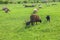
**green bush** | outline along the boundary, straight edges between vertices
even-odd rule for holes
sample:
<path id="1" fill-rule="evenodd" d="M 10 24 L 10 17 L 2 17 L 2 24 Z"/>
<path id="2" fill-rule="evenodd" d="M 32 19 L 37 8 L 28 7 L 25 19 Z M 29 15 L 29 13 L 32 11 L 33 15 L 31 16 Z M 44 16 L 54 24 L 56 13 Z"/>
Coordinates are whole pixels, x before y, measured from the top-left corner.
<path id="1" fill-rule="evenodd" d="M 5 1 L 4 4 L 8 4 L 8 1 Z"/>
<path id="2" fill-rule="evenodd" d="M 20 2 L 22 1 L 18 1 L 18 4 L 22 3 Z"/>
<path id="3" fill-rule="evenodd" d="M 23 3 L 27 3 L 27 1 L 23 1 Z"/>
<path id="4" fill-rule="evenodd" d="M 3 4 L 3 1 L 0 1 L 0 4 Z"/>

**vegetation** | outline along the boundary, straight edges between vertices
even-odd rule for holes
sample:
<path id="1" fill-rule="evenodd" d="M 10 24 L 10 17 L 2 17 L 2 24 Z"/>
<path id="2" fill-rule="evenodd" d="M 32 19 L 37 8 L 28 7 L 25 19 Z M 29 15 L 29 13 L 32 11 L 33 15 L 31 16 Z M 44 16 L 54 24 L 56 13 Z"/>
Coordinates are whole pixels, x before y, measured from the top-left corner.
<path id="1" fill-rule="evenodd" d="M 0 4 L 0 40 L 60 40 L 60 3 L 55 3 L 58 5 L 52 5 L 52 3 L 49 3 L 50 6 L 48 6 L 44 3 L 40 3 L 42 4 L 42 8 L 40 9 L 39 10 L 37 14 L 40 16 L 43 22 L 42 23 L 38 23 L 38 25 L 32 26 L 30 26 L 30 28 L 25 29 L 25 20 L 29 20 L 29 18 L 32 12 L 35 7 L 33 8 L 23 8 L 25 7 L 21 4 L 9 4 L 5 5 L 11 10 L 10 12 L 6 14 L 7 13 L 3 13 L 5 12 L 1 10 L 4 5 L 5 4 Z M 51 22 L 50 23 L 46 21 L 45 17 L 47 16 L 45 15 L 50 15 L 51 17 Z M 37 5 L 36 7 L 38 7 Z M 38 5 L 39 5 L 39 4 L 38 3 Z"/>
<path id="2" fill-rule="evenodd" d="M 17 4 L 24 3 L 37 3 L 44 2 L 42 3 L 51 2 L 60 2 L 60 0 L 0 0 L 0 4 L 4 4 L 13 3 L 19 3 Z"/>

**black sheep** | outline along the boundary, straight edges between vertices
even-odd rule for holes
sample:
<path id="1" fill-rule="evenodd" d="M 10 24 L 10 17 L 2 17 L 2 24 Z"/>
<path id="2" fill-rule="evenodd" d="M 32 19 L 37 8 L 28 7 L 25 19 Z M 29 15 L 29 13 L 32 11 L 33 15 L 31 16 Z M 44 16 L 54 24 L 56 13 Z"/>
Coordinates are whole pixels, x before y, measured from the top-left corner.
<path id="1" fill-rule="evenodd" d="M 4 13 L 8 13 L 10 10 L 7 8 L 5 6 L 2 10 L 6 12 Z"/>
<path id="2" fill-rule="evenodd" d="M 26 27 L 24 28 L 29 28 L 30 26 L 30 21 L 28 21 L 24 24 L 26 24 Z"/>
<path id="3" fill-rule="evenodd" d="M 26 26 L 29 26 L 30 25 L 30 21 L 28 21 L 27 23 L 26 21 Z"/>
<path id="4" fill-rule="evenodd" d="M 51 22 L 50 21 L 50 16 L 48 14 L 46 17 L 47 21 Z"/>

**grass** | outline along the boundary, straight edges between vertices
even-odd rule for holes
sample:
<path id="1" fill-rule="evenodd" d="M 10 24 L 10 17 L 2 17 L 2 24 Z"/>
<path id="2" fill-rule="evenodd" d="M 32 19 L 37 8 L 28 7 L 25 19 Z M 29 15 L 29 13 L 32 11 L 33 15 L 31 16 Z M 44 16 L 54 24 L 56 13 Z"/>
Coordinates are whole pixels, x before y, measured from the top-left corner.
<path id="1" fill-rule="evenodd" d="M 0 36 L 0 40 L 60 40 L 60 3 L 55 3 L 58 5 L 54 5 L 52 6 L 50 2 L 50 6 L 45 5 L 47 4 L 42 4 L 43 7 L 40 9 L 39 10 L 37 14 L 40 16 L 43 22 L 42 23 L 38 23 L 38 25 L 32 26 L 29 28 L 25 29 L 25 23 L 24 25 L 25 20 L 29 20 L 29 18 L 34 8 L 24 8 L 22 4 L 8 4 L 7 6 L 11 11 L 10 10 L 9 14 L 4 13 L 4 11 L 0 10 Z M 50 15 L 51 17 L 51 22 L 50 23 L 46 21 L 45 17 L 47 16 L 45 15 Z M 3 4 L 1 4 L 0 7 L 0 9 L 2 8 Z"/>

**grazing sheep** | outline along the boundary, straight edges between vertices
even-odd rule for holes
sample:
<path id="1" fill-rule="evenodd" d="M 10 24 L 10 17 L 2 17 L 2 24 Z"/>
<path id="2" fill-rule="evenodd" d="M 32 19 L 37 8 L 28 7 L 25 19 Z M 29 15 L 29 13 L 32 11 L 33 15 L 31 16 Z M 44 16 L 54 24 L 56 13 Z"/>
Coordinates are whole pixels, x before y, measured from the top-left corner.
<path id="1" fill-rule="evenodd" d="M 25 24 L 26 25 L 25 28 L 29 28 L 30 26 L 31 21 L 30 23 L 30 21 L 26 21 Z"/>
<path id="2" fill-rule="evenodd" d="M 30 17 L 31 25 L 34 25 L 34 23 L 38 24 L 36 23 L 39 22 L 41 23 L 42 21 L 39 17 L 38 15 L 34 14 L 33 13 Z"/>
<path id="3" fill-rule="evenodd" d="M 35 7 L 35 4 L 29 5 L 28 6 L 27 4 L 23 6 L 27 7 Z"/>
<path id="4" fill-rule="evenodd" d="M 50 16 L 48 14 L 46 17 L 47 21 L 51 22 L 50 21 Z"/>
<path id="5" fill-rule="evenodd" d="M 27 21 L 26 24 L 26 26 L 30 26 L 30 21 Z"/>
<path id="6" fill-rule="evenodd" d="M 40 8 L 42 8 L 42 5 L 37 6 Z"/>
<path id="7" fill-rule="evenodd" d="M 8 13 L 10 11 L 7 7 L 3 7 L 2 10 L 6 12 L 4 13 Z"/>

